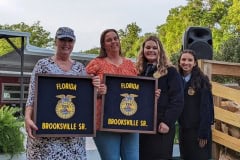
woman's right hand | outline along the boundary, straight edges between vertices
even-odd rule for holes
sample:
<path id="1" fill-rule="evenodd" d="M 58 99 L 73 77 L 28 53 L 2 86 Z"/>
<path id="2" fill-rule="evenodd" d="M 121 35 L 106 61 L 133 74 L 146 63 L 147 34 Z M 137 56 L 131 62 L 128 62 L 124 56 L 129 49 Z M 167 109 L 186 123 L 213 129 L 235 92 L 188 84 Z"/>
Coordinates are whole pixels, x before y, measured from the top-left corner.
<path id="1" fill-rule="evenodd" d="M 35 138 L 32 133 L 33 133 L 33 130 L 38 130 L 37 126 L 35 125 L 31 118 L 33 116 L 31 116 L 33 111 L 33 107 L 28 107 L 30 106 L 26 107 L 25 112 L 25 129 L 29 137 L 34 139 Z"/>
<path id="2" fill-rule="evenodd" d="M 202 148 L 204 148 L 207 144 L 207 139 L 198 139 L 199 143 L 199 147 Z"/>
<path id="3" fill-rule="evenodd" d="M 94 87 L 99 88 L 100 86 L 100 77 L 98 76 L 91 75 L 92 77 L 92 83 Z"/>
<path id="4" fill-rule="evenodd" d="M 163 122 L 161 122 L 158 127 L 158 132 L 164 134 L 168 133 L 169 131 L 169 127 L 167 126 L 168 125 Z"/>
<path id="5" fill-rule="evenodd" d="M 33 130 L 38 130 L 38 128 L 37 127 L 31 119 L 25 119 L 25 125 L 26 131 L 29 137 L 34 139 L 35 138 L 32 133 Z"/>

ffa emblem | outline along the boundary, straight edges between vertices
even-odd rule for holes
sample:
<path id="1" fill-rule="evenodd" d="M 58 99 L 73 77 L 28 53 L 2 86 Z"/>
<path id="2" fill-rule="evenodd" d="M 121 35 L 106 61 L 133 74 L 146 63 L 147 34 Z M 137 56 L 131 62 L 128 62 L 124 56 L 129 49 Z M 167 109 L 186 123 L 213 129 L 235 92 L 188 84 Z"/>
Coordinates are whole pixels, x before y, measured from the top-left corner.
<path id="1" fill-rule="evenodd" d="M 68 119 L 72 117 L 74 115 L 75 111 L 75 106 L 72 101 L 72 98 L 75 98 L 75 96 L 69 95 L 66 96 L 62 94 L 55 97 L 60 98 L 60 101 L 59 99 L 55 109 L 56 113 L 58 117 L 64 119 Z"/>
<path id="2" fill-rule="evenodd" d="M 156 71 L 153 75 L 154 78 L 160 78 L 161 76 L 162 75 L 158 72 L 160 71 Z"/>
<path id="3" fill-rule="evenodd" d="M 135 100 L 133 99 L 136 97 L 138 97 L 138 95 L 125 93 L 120 95 L 124 97 L 121 102 L 120 105 L 120 109 L 123 114 L 127 116 L 131 116 L 135 114 L 137 110 L 137 104 Z"/>
<path id="4" fill-rule="evenodd" d="M 191 87 L 189 87 L 188 91 L 188 95 L 194 95 L 195 93 L 194 89 Z"/>

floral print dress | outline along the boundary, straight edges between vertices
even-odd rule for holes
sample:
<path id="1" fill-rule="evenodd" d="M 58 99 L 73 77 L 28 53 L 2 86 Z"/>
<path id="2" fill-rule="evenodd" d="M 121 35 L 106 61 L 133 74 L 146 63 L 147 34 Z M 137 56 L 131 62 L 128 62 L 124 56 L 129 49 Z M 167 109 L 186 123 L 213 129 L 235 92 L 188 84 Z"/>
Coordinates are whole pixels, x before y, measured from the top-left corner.
<path id="1" fill-rule="evenodd" d="M 27 150 L 26 152 L 28 160 L 86 160 L 86 137 L 44 137 L 32 139 L 28 137 L 27 140 Z M 35 87 L 35 74 L 38 73 L 54 74 L 71 75 L 86 75 L 85 67 L 80 63 L 75 61 L 71 69 L 66 72 L 62 70 L 58 66 L 51 58 L 45 58 L 39 60 L 35 66 L 32 73 L 30 81 L 28 98 L 26 104 L 29 107 L 33 107 Z"/>

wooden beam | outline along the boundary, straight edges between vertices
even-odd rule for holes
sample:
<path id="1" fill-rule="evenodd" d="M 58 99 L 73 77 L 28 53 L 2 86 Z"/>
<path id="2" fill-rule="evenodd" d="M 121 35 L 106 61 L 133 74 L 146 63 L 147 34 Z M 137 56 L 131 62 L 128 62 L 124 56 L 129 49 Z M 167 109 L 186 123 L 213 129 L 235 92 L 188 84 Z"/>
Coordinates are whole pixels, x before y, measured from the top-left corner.
<path id="1" fill-rule="evenodd" d="M 212 74 L 214 75 L 218 75 L 233 76 L 238 76 L 239 78 L 240 74 L 240 66 L 238 65 L 234 65 L 236 66 L 232 65 L 216 64 L 212 64 Z"/>
<path id="2" fill-rule="evenodd" d="M 240 152 L 240 139 L 238 139 L 222 132 L 217 130 L 213 128 L 212 130 L 213 140 L 215 142 L 222 145 L 226 146 L 226 147 L 238 152 Z"/>
<path id="3" fill-rule="evenodd" d="M 219 120 L 226 123 L 230 124 L 239 128 L 240 128 L 240 115 L 236 113 L 231 112 L 223 109 L 219 107 L 214 107 L 215 117 L 215 119 Z"/>
<path id="4" fill-rule="evenodd" d="M 209 73 L 207 74 L 206 72 L 212 72 L 210 73 L 214 75 L 218 75 L 233 76 L 240 77 L 240 63 L 225 62 L 221 61 L 207 60 L 199 60 L 199 67 L 202 69 L 205 74 L 209 75 Z M 212 69 L 210 71 L 206 71 L 206 68 Z M 209 67 L 210 65 L 212 67 Z M 206 67 L 207 65 L 208 67 Z"/>
<path id="5" fill-rule="evenodd" d="M 212 80 L 211 84 L 212 82 L 212 91 L 214 96 L 217 96 L 228 99 L 240 104 L 240 90 L 235 89 L 228 87 L 225 86 L 220 84 L 221 83 L 213 82 Z"/>

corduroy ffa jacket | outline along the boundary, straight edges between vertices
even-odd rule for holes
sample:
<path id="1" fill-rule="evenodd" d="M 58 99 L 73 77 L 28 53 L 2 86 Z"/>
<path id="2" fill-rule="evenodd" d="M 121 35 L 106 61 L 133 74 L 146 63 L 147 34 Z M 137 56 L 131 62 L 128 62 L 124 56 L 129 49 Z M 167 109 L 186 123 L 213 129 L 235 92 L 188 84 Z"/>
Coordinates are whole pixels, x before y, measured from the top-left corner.
<path id="1" fill-rule="evenodd" d="M 195 90 L 193 95 L 189 94 L 190 83 L 191 79 L 185 84 L 184 95 L 185 99 L 184 100 L 184 108 L 182 114 L 179 119 L 179 122 L 180 126 L 186 129 L 194 128 L 197 129 L 198 127 L 198 137 L 202 139 L 208 139 L 210 135 L 211 124 L 213 124 L 214 117 L 213 106 L 213 99 L 212 95 L 211 90 L 204 88 L 199 89 L 201 90 L 196 91 Z"/>
<path id="2" fill-rule="evenodd" d="M 161 92 L 160 96 L 158 100 L 157 109 L 158 124 L 160 123 L 158 122 L 163 122 L 167 124 L 169 127 L 173 126 L 179 117 L 183 109 L 184 99 L 183 88 L 182 79 L 180 75 L 174 67 L 170 67 L 167 69 L 168 73 L 158 79 L 158 86 L 161 90 Z M 157 70 L 154 67 L 148 71 L 147 75 L 144 71 L 143 75 L 144 75 L 151 77 L 153 76 L 153 73 Z"/>

